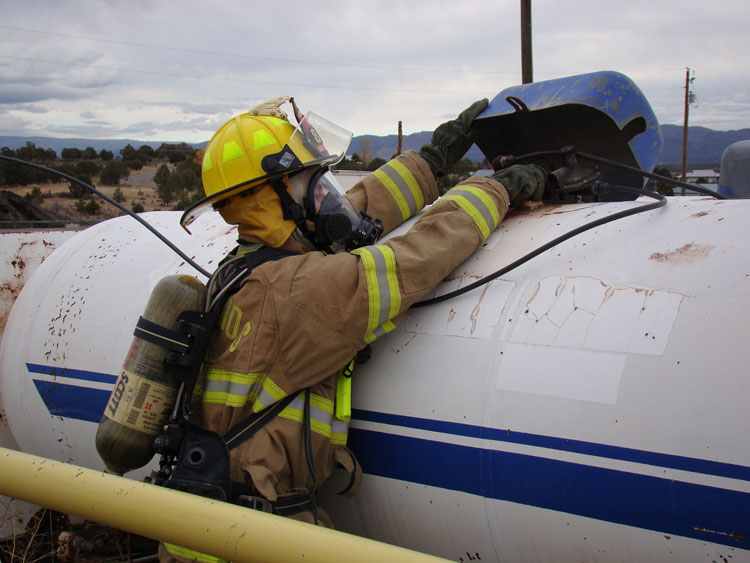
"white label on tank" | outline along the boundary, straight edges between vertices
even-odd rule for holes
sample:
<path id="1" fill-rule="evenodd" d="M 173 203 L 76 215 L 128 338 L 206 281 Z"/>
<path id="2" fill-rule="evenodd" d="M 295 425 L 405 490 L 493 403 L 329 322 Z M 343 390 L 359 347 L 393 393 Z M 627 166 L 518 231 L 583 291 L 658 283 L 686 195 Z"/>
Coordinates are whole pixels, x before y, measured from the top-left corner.
<path id="1" fill-rule="evenodd" d="M 499 390 L 514 391 L 584 401 L 608 404 L 615 404 L 626 355 L 546 346 L 509 343 L 504 349 L 496 386 Z"/>
<path id="2" fill-rule="evenodd" d="M 522 299 L 509 341 L 511 342 L 590 350 L 659 355 L 663 354 L 683 297 L 680 293 L 632 287 L 616 288 L 594 278 L 552 276 L 541 280 L 527 290 L 528 296 Z"/>

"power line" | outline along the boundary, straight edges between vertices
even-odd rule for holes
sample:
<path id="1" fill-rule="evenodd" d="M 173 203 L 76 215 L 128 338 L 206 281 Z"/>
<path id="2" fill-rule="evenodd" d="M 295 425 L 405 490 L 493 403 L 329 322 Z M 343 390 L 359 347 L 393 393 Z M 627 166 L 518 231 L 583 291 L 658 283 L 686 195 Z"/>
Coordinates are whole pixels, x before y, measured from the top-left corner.
<path id="1" fill-rule="evenodd" d="M 363 87 L 314 84 L 288 82 L 266 81 L 194 75 L 179 73 L 169 73 L 161 71 L 154 71 L 78 63 L 31 58 L 0 55 L 0 58 L 30 62 L 70 66 L 120 72 L 128 72 L 152 75 L 203 80 L 211 80 L 240 83 L 270 85 L 316 88 L 388 92 L 425 94 L 486 95 L 486 91 L 443 91 L 408 89 L 376 88 Z"/>
<path id="2" fill-rule="evenodd" d="M 0 25 L 0 28 L 30 33 L 61 37 L 71 39 L 77 39 L 126 46 L 169 51 L 185 53 L 263 61 L 278 63 L 327 66 L 347 68 L 362 68 L 366 69 L 428 72 L 447 73 L 459 73 L 501 75 L 517 75 L 519 71 L 496 71 L 441 68 L 407 67 L 330 62 L 270 57 L 192 49 L 167 46 L 114 40 L 30 29 L 4 25 Z"/>

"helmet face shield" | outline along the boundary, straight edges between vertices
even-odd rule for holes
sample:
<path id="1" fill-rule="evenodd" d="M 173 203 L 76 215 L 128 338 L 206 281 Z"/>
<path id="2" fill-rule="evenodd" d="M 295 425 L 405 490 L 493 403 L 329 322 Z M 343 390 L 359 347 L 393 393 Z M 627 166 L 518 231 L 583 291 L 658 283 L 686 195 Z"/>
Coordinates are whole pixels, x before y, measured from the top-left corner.
<path id="1" fill-rule="evenodd" d="M 326 165 L 332 165 L 340 161 L 346 155 L 346 151 L 354 134 L 311 112 L 309 110 L 296 128 L 289 139 L 289 145 L 301 161 L 303 166 L 315 164 Z"/>

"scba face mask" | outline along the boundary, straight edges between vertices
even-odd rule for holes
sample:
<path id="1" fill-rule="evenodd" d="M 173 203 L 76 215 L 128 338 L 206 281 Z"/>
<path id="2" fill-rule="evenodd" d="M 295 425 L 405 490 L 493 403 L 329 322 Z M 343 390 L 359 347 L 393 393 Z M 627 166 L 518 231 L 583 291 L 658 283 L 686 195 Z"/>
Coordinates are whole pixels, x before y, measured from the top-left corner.
<path id="1" fill-rule="evenodd" d="M 383 231 L 382 225 L 378 219 L 373 219 L 366 214 L 357 210 L 346 195 L 345 191 L 328 168 L 323 168 L 312 176 L 304 202 L 307 219 L 314 223 L 315 230 L 312 234 L 314 238 L 314 244 L 319 248 L 326 248 L 335 243 L 342 245 L 348 250 L 375 243 Z"/>

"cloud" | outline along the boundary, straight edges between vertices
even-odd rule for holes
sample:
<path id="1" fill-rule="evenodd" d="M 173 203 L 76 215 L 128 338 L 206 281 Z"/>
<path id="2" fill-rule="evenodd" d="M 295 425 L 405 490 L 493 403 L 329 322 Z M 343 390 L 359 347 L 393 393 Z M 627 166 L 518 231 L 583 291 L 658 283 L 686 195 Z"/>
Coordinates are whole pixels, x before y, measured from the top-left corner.
<path id="1" fill-rule="evenodd" d="M 305 110 L 311 109 L 359 134 L 395 134 L 399 119 L 407 132 L 430 130 L 482 97 L 490 97 L 520 81 L 520 41 L 518 4 L 479 1 L 383 0 L 374 5 L 341 0 L 320 4 L 288 0 L 282 10 L 272 4 L 184 1 L 180 6 L 139 0 L 92 3 L 74 0 L 61 4 L 46 0 L 30 20 L 22 11 L 7 11 L 0 27 L 0 107 L 21 118 L 18 135 L 33 131 L 64 132 L 76 136 L 182 136 L 191 143 L 208 139 L 225 120 L 264 99 L 283 94 L 294 95 Z M 693 118 L 733 128 L 750 126 L 748 113 L 750 78 L 737 70 L 745 67 L 744 53 L 750 52 L 750 36 L 744 28 L 750 16 L 750 2 L 726 0 L 720 8 L 696 0 L 676 1 L 631 0 L 627 10 L 612 0 L 581 0 L 573 5 L 550 0 L 533 1 L 534 79 L 541 80 L 607 69 L 623 71 L 641 87 L 662 123 L 681 122 L 685 65 L 696 70 L 695 87 L 701 103 Z M 21 106 L 43 108 L 48 113 L 35 115 Z"/>

